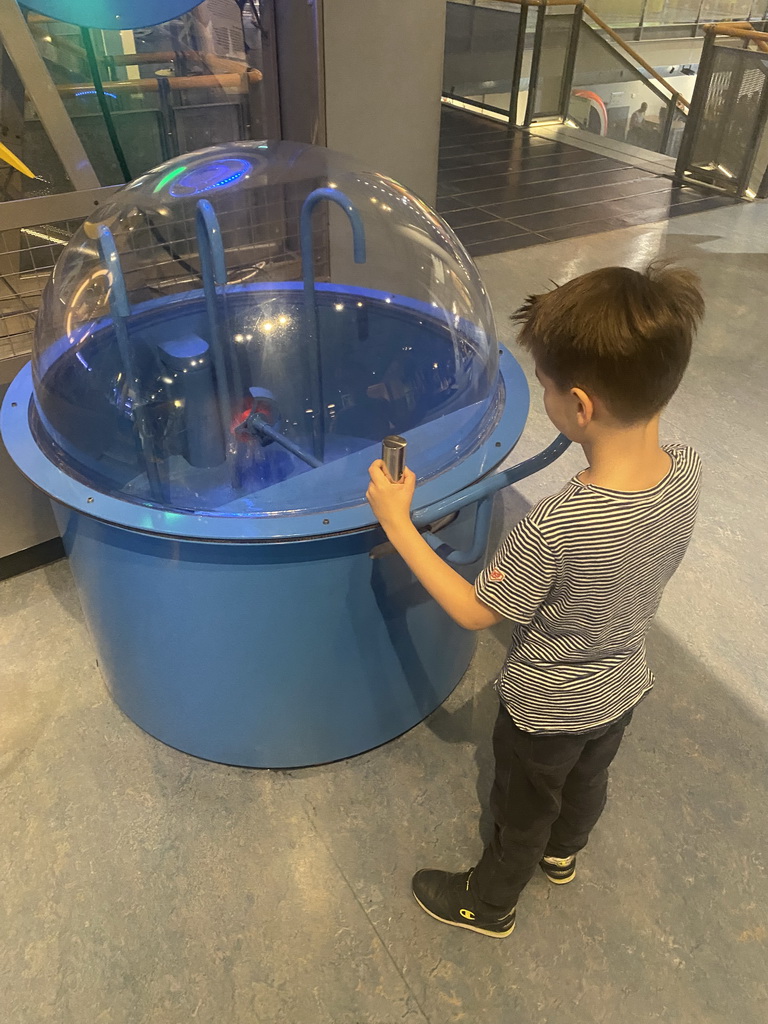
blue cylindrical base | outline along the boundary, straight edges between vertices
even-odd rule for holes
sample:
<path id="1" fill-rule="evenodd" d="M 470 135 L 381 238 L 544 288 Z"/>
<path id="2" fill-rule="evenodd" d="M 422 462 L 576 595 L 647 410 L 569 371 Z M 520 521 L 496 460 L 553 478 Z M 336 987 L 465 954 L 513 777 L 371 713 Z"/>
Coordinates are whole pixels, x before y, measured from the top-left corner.
<path id="1" fill-rule="evenodd" d="M 307 540 L 275 543 L 194 542 L 129 531 L 53 503 L 106 682 L 117 704 L 138 726 L 169 745 L 199 757 L 228 764 L 259 767 L 296 767 L 341 759 L 378 746 L 411 728 L 443 702 L 465 673 L 474 649 L 475 635 L 458 627 L 428 596 L 396 554 L 371 559 L 370 550 L 385 539 L 377 528 Z M 476 506 L 469 507 L 439 535 L 455 548 L 470 547 Z M 479 564 L 461 570 L 473 579 Z"/>

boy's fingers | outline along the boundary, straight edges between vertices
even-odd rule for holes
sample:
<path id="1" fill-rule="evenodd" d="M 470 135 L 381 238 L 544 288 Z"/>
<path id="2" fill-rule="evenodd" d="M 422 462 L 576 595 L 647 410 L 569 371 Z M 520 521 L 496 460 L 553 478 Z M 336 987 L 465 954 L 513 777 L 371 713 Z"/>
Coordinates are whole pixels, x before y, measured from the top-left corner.
<path id="1" fill-rule="evenodd" d="M 393 481 L 386 469 L 384 462 L 381 460 L 375 460 L 369 467 L 369 476 L 373 484 L 379 484 L 383 481 L 390 484 L 398 483 L 408 485 L 415 484 L 416 478 L 415 473 L 407 467 L 404 468 L 403 475 L 400 481 Z"/>

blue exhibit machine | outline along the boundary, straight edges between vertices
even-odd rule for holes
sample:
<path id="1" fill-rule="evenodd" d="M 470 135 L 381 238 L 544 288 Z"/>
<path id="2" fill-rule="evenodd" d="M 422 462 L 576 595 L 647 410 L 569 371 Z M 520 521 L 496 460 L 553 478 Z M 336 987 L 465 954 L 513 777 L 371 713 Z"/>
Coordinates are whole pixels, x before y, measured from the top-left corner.
<path id="1" fill-rule="evenodd" d="M 517 442 L 527 417 L 528 391 L 520 366 L 497 344 L 489 302 L 471 259 L 443 220 L 400 185 L 323 148 L 295 144 L 242 142 L 185 155 L 142 176 L 97 209 L 65 247 L 43 296 L 32 361 L 12 384 L 1 414 L 6 448 L 27 477 L 50 496 L 108 687 L 120 708 L 143 729 L 171 746 L 204 758 L 237 765 L 283 767 L 332 761 L 369 749 L 409 729 L 441 704 L 470 663 L 475 637 L 453 623 L 390 552 L 365 500 L 368 467 L 389 433 L 408 439 L 408 463 L 418 476 L 414 517 L 432 545 L 472 577 L 485 553 L 493 492 L 555 459 L 568 443 L 561 437 L 535 459 L 502 473 L 490 474 Z"/>

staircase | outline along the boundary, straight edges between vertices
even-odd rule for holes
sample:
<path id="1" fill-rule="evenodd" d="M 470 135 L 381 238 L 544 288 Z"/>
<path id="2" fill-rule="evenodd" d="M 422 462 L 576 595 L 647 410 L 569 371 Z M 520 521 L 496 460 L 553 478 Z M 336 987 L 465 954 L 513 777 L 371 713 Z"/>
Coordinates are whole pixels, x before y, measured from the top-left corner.
<path id="1" fill-rule="evenodd" d="M 556 125 L 571 129 L 569 143 L 577 146 L 580 135 L 599 146 L 606 157 L 639 166 L 644 153 L 675 158 L 680 145 L 689 102 L 590 7 L 561 0 L 506 0 L 491 7 L 448 2 L 443 94 L 447 102 L 486 112 L 516 126 L 535 129 Z M 671 162 L 660 162 L 669 170 Z"/>

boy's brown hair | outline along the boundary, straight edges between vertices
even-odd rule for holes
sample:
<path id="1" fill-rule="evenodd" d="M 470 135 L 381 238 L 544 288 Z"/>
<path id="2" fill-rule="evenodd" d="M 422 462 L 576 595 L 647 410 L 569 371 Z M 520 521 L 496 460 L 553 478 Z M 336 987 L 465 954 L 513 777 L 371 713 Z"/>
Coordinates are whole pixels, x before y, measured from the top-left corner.
<path id="1" fill-rule="evenodd" d="M 530 296 L 511 318 L 522 325 L 518 342 L 532 353 L 538 367 L 562 389 L 578 387 L 600 398 L 614 418 L 628 424 L 650 419 L 666 405 L 678 387 L 689 360 L 694 332 L 705 310 L 697 276 L 688 269 L 654 261 L 642 273 L 625 267 L 608 267 L 586 273 L 544 294 Z"/>

